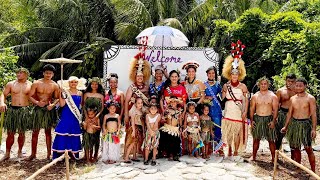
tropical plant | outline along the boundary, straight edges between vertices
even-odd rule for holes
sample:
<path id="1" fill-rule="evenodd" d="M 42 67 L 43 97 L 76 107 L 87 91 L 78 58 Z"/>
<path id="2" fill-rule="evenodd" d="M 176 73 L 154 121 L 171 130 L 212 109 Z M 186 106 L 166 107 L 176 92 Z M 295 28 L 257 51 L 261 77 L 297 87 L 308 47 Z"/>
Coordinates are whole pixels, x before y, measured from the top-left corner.
<path id="1" fill-rule="evenodd" d="M 38 0 L 25 0 L 24 3 L 27 10 L 35 12 L 31 17 L 36 17 L 38 27 L 32 27 L 26 30 L 16 31 L 12 33 L 7 33 L 3 37 L 1 43 L 2 47 L 10 47 L 20 56 L 18 64 L 32 69 L 36 75 L 40 74 L 39 71 L 42 64 L 37 60 L 47 58 L 53 58 L 60 57 L 63 53 L 65 58 L 78 58 L 86 60 L 85 53 L 97 51 L 90 46 L 93 45 L 100 44 L 104 49 L 105 45 L 114 44 L 114 41 L 109 39 L 114 39 L 113 29 L 114 25 L 112 11 L 112 7 L 107 0 L 96 0 L 92 1 L 82 0 L 73 0 L 69 1 L 63 0 L 48 1 Z M 96 57 L 94 57 L 93 66 L 86 67 L 86 70 L 90 71 L 90 68 L 95 69 L 95 67 L 102 64 L 102 52 L 99 50 L 100 54 Z M 66 65 L 66 72 L 68 77 L 76 68 L 76 66 L 70 66 L 70 70 Z M 95 76 L 102 75 L 101 71 L 93 71 Z M 29 24 L 28 22 L 20 21 L 23 24 Z"/>
<path id="2" fill-rule="evenodd" d="M 14 79 L 15 79 L 15 69 L 17 68 L 16 64 L 18 60 L 19 57 L 15 55 L 13 51 L 9 49 L 5 49 L 4 51 L 0 52 L 0 75 L 1 73 L 0 80 L 0 92 L 2 92 L 2 88 L 10 81 Z"/>

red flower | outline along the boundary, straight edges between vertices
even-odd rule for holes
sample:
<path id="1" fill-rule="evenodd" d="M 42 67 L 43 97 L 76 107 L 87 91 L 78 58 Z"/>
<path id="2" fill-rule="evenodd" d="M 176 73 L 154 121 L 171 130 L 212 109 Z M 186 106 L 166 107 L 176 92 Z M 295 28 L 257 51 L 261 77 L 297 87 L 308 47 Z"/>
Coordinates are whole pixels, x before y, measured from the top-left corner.
<path id="1" fill-rule="evenodd" d="M 236 51 L 238 51 L 239 53 L 240 49 L 239 46 L 238 48 L 237 46 Z"/>
<path id="2" fill-rule="evenodd" d="M 236 55 L 233 57 L 238 59 L 239 57 L 239 55 Z"/>
<path id="3" fill-rule="evenodd" d="M 236 44 L 232 42 L 231 44 L 231 48 L 234 49 L 234 48 L 236 45 Z"/>
<path id="4" fill-rule="evenodd" d="M 242 56 L 243 54 L 242 50 L 240 53 L 239 51 L 239 55 Z"/>
<path id="5" fill-rule="evenodd" d="M 245 49 L 246 46 L 245 45 L 241 45 L 241 48 L 242 50 Z"/>
<path id="6" fill-rule="evenodd" d="M 238 45 L 241 45 L 242 43 L 239 39 L 237 42 Z"/>

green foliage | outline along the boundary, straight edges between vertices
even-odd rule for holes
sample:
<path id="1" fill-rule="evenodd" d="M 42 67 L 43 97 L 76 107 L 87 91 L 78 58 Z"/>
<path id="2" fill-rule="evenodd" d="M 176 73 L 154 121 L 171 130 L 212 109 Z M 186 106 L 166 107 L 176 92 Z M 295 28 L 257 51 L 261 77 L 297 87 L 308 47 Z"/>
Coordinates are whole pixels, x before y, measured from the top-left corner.
<path id="1" fill-rule="evenodd" d="M 282 61 L 283 65 L 283 68 L 281 69 L 281 73 L 278 75 L 273 76 L 272 78 L 274 81 L 274 85 L 277 90 L 285 85 L 285 78 L 288 74 L 293 73 L 300 77 L 302 76 L 302 74 L 300 70 L 299 65 L 295 63 L 295 61 L 292 57 L 290 53 L 288 53 L 286 59 Z"/>
<path id="2" fill-rule="evenodd" d="M 320 22 L 320 0 L 299 0 L 295 1 L 291 1 L 281 8 L 280 11 L 284 12 L 285 11 L 296 11 L 300 12 L 303 16 L 304 19 L 309 22 L 316 21 Z"/>
<path id="3" fill-rule="evenodd" d="M 306 23 L 305 20 L 302 19 L 302 14 L 298 13 L 300 12 L 293 11 L 289 11 L 291 12 L 281 12 L 271 16 L 271 20 L 269 28 L 270 28 L 271 33 L 275 33 L 282 30 L 287 29 L 293 32 L 299 32 L 304 29 Z"/>
<path id="4" fill-rule="evenodd" d="M 0 86 L 1 90 L 9 81 L 14 80 L 16 75 L 15 70 L 17 67 L 16 63 L 17 63 L 19 57 L 15 55 L 13 51 L 9 49 L 5 49 L 4 51 L 0 52 L 0 75 L 1 73 L 0 80 Z"/>

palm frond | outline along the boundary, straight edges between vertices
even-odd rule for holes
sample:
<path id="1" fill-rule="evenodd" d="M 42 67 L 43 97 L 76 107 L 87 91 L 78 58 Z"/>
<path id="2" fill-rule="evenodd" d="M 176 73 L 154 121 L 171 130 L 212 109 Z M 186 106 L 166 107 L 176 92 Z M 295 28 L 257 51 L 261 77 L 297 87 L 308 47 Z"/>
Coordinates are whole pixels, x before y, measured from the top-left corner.
<path id="1" fill-rule="evenodd" d="M 35 43 L 32 43 L 22 44 L 15 46 L 10 47 L 11 50 L 12 48 L 19 57 L 19 61 L 18 63 L 20 66 L 29 67 L 45 52 L 49 49 L 60 43 L 58 42 L 39 42 Z"/>
<path id="2" fill-rule="evenodd" d="M 115 32 L 118 39 L 119 40 L 128 44 L 136 44 L 137 42 L 136 43 L 135 37 L 140 33 L 141 29 L 136 25 L 132 23 L 120 23 L 115 26 Z"/>
<path id="3" fill-rule="evenodd" d="M 38 28 L 33 28 L 26 31 L 21 34 L 26 37 L 31 41 L 29 42 L 55 42 L 60 41 L 64 31 L 60 29 L 48 27 L 40 27 Z"/>
<path id="4" fill-rule="evenodd" d="M 6 36 L 2 38 L 4 39 L 0 42 L 1 46 L 6 47 L 14 46 L 17 45 L 21 44 L 25 44 L 29 42 L 28 38 L 24 36 L 20 33 L 11 33 L 13 34 L 9 34 Z"/>
<path id="5" fill-rule="evenodd" d="M 183 27 L 181 23 L 178 19 L 174 18 L 169 18 L 165 19 L 161 20 L 163 21 L 158 22 L 157 26 L 158 25 L 163 26 L 169 26 L 177 29 L 182 30 Z"/>
<path id="6" fill-rule="evenodd" d="M 70 42 L 62 42 L 46 51 L 47 52 L 43 53 L 39 59 L 46 59 L 57 58 L 61 56 L 62 53 L 64 57 L 71 57 L 74 53 L 80 49 L 84 48 L 87 44 L 82 42 L 68 41 Z M 43 63 L 39 61 L 37 61 L 32 65 L 31 70 L 32 71 L 36 72 L 40 70 L 43 65 Z"/>
<path id="7" fill-rule="evenodd" d="M 141 0 L 141 1 L 145 6 L 147 9 L 149 13 L 151 18 L 152 24 L 156 24 L 164 18 L 164 9 L 162 5 L 162 0 Z"/>
<path id="8" fill-rule="evenodd" d="M 115 8 L 116 12 L 116 21 L 119 23 L 128 23 L 135 24 L 135 26 L 139 27 L 141 30 L 146 28 L 152 26 L 152 23 L 150 15 L 148 11 L 142 2 L 138 0 L 111 0 L 111 1 Z"/>

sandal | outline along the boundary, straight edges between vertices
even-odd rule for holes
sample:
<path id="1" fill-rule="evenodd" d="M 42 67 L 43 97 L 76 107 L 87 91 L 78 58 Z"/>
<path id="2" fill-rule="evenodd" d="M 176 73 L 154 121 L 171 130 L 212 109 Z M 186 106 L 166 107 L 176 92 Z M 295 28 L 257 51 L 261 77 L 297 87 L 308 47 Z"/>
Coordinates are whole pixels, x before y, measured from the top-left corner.
<path id="1" fill-rule="evenodd" d="M 180 163 L 179 156 L 174 156 L 173 160 L 175 161 L 179 161 Z"/>
<path id="2" fill-rule="evenodd" d="M 152 160 L 151 162 L 151 166 L 155 166 L 156 165 L 156 161 Z"/>
<path id="3" fill-rule="evenodd" d="M 124 163 L 129 164 L 131 164 L 133 162 L 129 160 L 128 161 L 124 161 Z"/>
<path id="4" fill-rule="evenodd" d="M 140 160 L 138 159 L 130 159 L 135 162 L 140 162 Z"/>
<path id="5" fill-rule="evenodd" d="M 144 165 L 149 165 L 149 161 L 144 161 Z"/>

